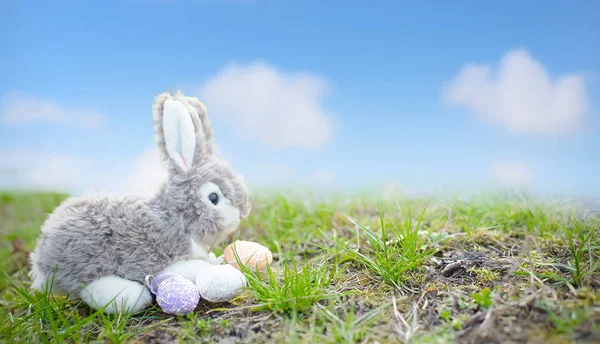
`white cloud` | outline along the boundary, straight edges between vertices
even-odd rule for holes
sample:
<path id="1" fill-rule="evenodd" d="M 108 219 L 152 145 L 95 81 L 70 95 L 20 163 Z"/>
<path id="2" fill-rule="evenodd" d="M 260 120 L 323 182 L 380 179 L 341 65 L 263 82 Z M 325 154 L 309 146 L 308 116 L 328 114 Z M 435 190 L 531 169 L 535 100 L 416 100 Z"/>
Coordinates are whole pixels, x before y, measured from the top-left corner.
<path id="1" fill-rule="evenodd" d="M 23 188 L 45 190 L 70 191 L 74 189 L 80 181 L 82 173 L 80 164 L 74 159 L 67 155 L 48 155 L 19 150 L 4 150 L 0 151 L 0 170 L 4 171 L 2 180 L 0 180 L 0 186 L 4 187 Z"/>
<path id="2" fill-rule="evenodd" d="M 39 152 L 15 148 L 0 149 L 0 188 L 44 190 L 62 191 L 77 194 L 92 192 L 127 192 L 146 193 L 156 191 L 167 174 L 160 162 L 157 148 L 144 150 L 129 166 L 117 161 L 115 165 L 108 165 L 94 159 L 78 157 L 67 154 L 50 152 Z"/>
<path id="3" fill-rule="evenodd" d="M 496 181 L 505 186 L 524 186 L 530 184 L 533 178 L 533 171 L 527 163 L 520 161 L 496 161 L 490 166 L 491 172 Z"/>
<path id="4" fill-rule="evenodd" d="M 318 185 L 327 187 L 329 186 L 333 186 L 336 182 L 337 179 L 335 174 L 333 171 L 326 169 L 318 169 L 313 172 L 312 177 L 312 182 Z"/>
<path id="5" fill-rule="evenodd" d="M 272 189 L 281 188 L 288 188 L 296 186 L 303 187 L 331 187 L 335 185 L 337 179 L 335 174 L 331 171 L 326 169 L 317 169 L 308 174 L 301 174 L 295 166 L 277 162 L 261 164 L 253 164 L 247 168 L 237 169 L 238 172 L 243 174 L 247 182 L 251 188 L 255 187 Z M 123 189 L 127 191 L 152 193 L 158 190 L 162 183 L 167 177 L 167 173 L 160 161 L 159 155 L 156 148 L 149 148 L 140 154 L 134 161 L 130 169 Z"/>
<path id="6" fill-rule="evenodd" d="M 580 128 L 585 122 L 589 109 L 586 87 L 583 76 L 578 74 L 567 74 L 553 79 L 539 62 L 531 58 L 525 50 L 513 50 L 504 55 L 496 68 L 488 65 L 469 64 L 462 68 L 455 77 L 445 87 L 442 98 L 445 104 L 465 107 L 477 114 L 481 118 L 508 128 L 512 132 L 520 134 L 549 135 L 563 134 Z"/>
<path id="7" fill-rule="evenodd" d="M 282 163 L 275 162 L 271 163 L 264 163 L 254 164 L 245 169 L 238 171 L 243 174 L 244 174 L 246 181 L 252 189 L 254 187 L 263 188 L 271 188 L 286 187 L 290 185 L 290 181 L 293 181 L 297 179 L 297 170 L 292 166 Z"/>
<path id="8" fill-rule="evenodd" d="M 94 129 L 103 126 L 105 122 L 105 115 L 99 111 L 87 109 L 66 108 L 51 100 L 40 98 L 36 96 L 15 93 L 11 93 L 2 97 L 2 104 L 0 108 L 0 120 L 7 125 L 16 125 L 38 123 L 52 123 L 79 128 Z"/>
<path id="9" fill-rule="evenodd" d="M 92 158 L 77 157 L 72 155 L 52 152 L 39 152 L 15 148 L 0 149 L 0 188 L 62 191 L 74 194 L 83 194 L 95 192 L 152 194 L 159 190 L 168 173 L 160 161 L 158 150 L 153 146 L 141 152 L 134 159 L 117 161 L 113 164 L 107 164 Z M 252 164 L 237 171 L 245 175 L 249 188 L 284 189 L 296 188 L 303 189 L 327 189 L 335 187 L 336 177 L 334 173 L 326 169 L 318 169 L 302 173 L 296 166 L 276 162 L 264 164 Z"/>
<path id="10" fill-rule="evenodd" d="M 209 112 L 213 116 L 223 118 L 242 136 L 278 147 L 298 147 L 317 148 L 326 144 L 332 136 L 333 126 L 330 116 L 323 106 L 322 101 L 328 90 L 328 86 L 325 80 L 307 73 L 285 73 L 263 62 L 256 62 L 245 66 L 236 64 L 229 65 L 207 81 L 199 90 L 200 99 L 206 104 Z"/>
<path id="11" fill-rule="evenodd" d="M 160 160 L 158 149 L 154 148 L 149 148 L 143 152 L 134 162 L 130 170 L 125 187 L 126 190 L 145 192 L 152 192 L 157 191 L 161 184 L 167 178 L 167 172 Z"/>
<path id="12" fill-rule="evenodd" d="M 397 197 L 405 195 L 407 190 L 406 187 L 396 182 L 386 182 L 388 183 L 384 183 L 381 189 L 381 194 L 383 198 L 388 200 L 391 199 L 397 198 Z"/>
<path id="13" fill-rule="evenodd" d="M 240 170 L 245 176 L 245 178 L 251 189 L 256 188 L 277 189 L 279 188 L 288 190 L 297 189 L 314 190 L 312 189 L 327 190 L 334 189 L 339 187 L 337 176 L 333 171 L 325 168 L 319 168 L 307 171 L 292 164 L 277 162 L 271 162 L 269 163 L 258 163 Z"/>
<path id="14" fill-rule="evenodd" d="M 76 194 L 83 194 L 91 192 L 132 193 L 150 194 L 157 191 L 167 176 L 167 172 L 160 160 L 157 148 L 151 147 L 146 149 L 132 159 L 110 160 L 115 164 L 107 164 L 101 160 L 85 157 L 75 156 L 64 153 L 36 151 L 14 147 L 0 148 L 0 188 L 61 191 Z"/>

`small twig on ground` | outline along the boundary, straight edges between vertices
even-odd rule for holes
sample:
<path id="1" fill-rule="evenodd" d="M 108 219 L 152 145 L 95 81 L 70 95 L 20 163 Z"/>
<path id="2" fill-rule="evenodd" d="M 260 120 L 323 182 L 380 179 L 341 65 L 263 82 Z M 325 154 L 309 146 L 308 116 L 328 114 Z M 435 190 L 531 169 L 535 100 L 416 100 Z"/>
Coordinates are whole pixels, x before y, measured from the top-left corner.
<path id="1" fill-rule="evenodd" d="M 395 296 L 392 298 L 394 315 L 396 320 L 394 324 L 394 329 L 400 341 L 405 344 L 409 343 L 411 338 L 419 329 L 418 320 L 417 304 L 415 303 L 413 304 L 412 315 L 412 322 L 413 323 L 409 324 L 398 310 Z"/>
<path id="2" fill-rule="evenodd" d="M 543 289 L 550 292 L 554 300 L 557 300 L 557 296 L 556 291 L 547 285 L 538 277 L 531 271 L 525 268 L 521 267 L 520 269 L 526 272 L 530 275 L 530 281 L 531 285 L 535 287 L 534 281 L 538 282 L 542 288 Z"/>
<path id="3" fill-rule="evenodd" d="M 450 276 L 456 271 L 462 268 L 466 268 L 468 261 L 463 259 L 453 263 L 449 264 L 441 271 L 441 275 L 445 277 L 449 277 Z"/>
<path id="4" fill-rule="evenodd" d="M 504 304 L 497 307 L 490 307 L 488 310 L 479 312 L 473 316 L 466 322 L 466 326 L 462 332 L 458 334 L 458 338 L 459 337 L 472 330 L 479 324 L 478 329 L 481 331 L 486 331 L 486 329 L 494 323 L 493 318 L 496 315 L 500 315 L 508 309 L 513 308 L 531 308 L 531 306 L 538 296 L 537 295 L 533 295 L 521 301 L 513 302 L 509 302 Z"/>

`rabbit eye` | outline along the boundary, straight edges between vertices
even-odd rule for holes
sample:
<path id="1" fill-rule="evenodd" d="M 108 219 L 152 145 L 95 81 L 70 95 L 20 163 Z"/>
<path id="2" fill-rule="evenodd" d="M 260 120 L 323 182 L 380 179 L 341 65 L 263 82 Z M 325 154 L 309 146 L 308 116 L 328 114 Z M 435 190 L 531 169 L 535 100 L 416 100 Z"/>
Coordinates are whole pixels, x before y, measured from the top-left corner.
<path id="1" fill-rule="evenodd" d="M 208 197 L 209 201 L 214 205 L 218 205 L 217 204 L 219 200 L 219 196 L 215 193 L 213 192 L 214 193 L 210 193 Z"/>

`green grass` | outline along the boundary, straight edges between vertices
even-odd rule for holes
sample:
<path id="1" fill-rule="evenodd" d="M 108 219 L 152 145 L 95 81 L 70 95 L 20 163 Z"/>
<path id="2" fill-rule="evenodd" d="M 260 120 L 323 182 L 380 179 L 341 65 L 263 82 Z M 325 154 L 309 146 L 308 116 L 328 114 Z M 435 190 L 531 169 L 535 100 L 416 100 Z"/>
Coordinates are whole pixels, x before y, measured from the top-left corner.
<path id="1" fill-rule="evenodd" d="M 287 196 L 282 193 L 253 195 L 253 212 L 232 239 L 257 241 L 274 252 L 274 263 L 265 273 L 243 270 L 249 282 L 247 290 L 230 303 L 216 304 L 201 302 L 195 312 L 186 316 L 168 316 L 155 305 L 137 314 L 117 316 L 92 310 L 82 303 L 31 291 L 27 274 L 27 254 L 34 246 L 40 227 L 47 216 L 68 195 L 48 193 L 4 193 L 0 197 L 0 342 L 59 343 L 107 342 L 112 343 L 148 342 L 175 343 L 202 342 L 305 343 L 392 343 L 408 338 L 413 343 L 518 341 L 527 338 L 552 342 L 585 342 L 600 337 L 600 226 L 599 219 L 561 200 L 541 200 L 521 194 L 496 193 L 477 195 L 467 200 L 408 199 L 399 197 L 378 198 L 369 196 L 316 198 L 307 196 Z"/>
<path id="2" fill-rule="evenodd" d="M 572 284 L 576 286 L 581 286 L 589 283 L 590 278 L 599 271 L 600 265 L 600 261 L 599 248 L 600 242 L 594 228 L 598 228 L 598 223 L 594 221 L 589 226 L 586 226 L 576 219 L 574 219 L 574 226 L 570 228 L 560 227 L 566 236 L 572 258 L 566 267 L 571 273 Z"/>
<path id="3" fill-rule="evenodd" d="M 481 309 L 485 310 L 491 307 L 493 302 L 492 296 L 492 292 L 489 288 L 485 288 L 474 294 L 473 293 L 472 298 L 475 302 Z"/>
<path id="4" fill-rule="evenodd" d="M 329 267 L 325 263 L 318 266 L 305 265 L 301 270 L 295 263 L 285 264 L 280 269 L 279 273 L 274 272 L 270 266 L 268 266 L 264 277 L 260 272 L 253 271 L 243 265 L 236 254 L 236 259 L 241 267 L 242 271 L 246 276 L 256 304 L 252 307 L 256 310 L 267 310 L 292 314 L 301 313 L 311 308 L 316 302 L 330 298 L 336 294 L 328 292 L 328 288 L 334 279 L 335 267 Z"/>
<path id="5" fill-rule="evenodd" d="M 351 300 L 349 307 L 344 307 L 344 302 L 337 298 L 337 302 L 333 302 L 326 307 L 319 305 L 319 309 L 316 313 L 320 323 L 328 326 L 331 337 L 335 342 L 342 343 L 348 343 L 361 342 L 367 335 L 366 327 L 378 320 L 384 307 L 380 306 L 379 308 L 373 309 L 366 312 L 359 312 L 356 304 L 356 300 Z"/>
<path id="6" fill-rule="evenodd" d="M 134 334 L 125 332 L 125 327 L 131 317 L 126 315 L 119 317 L 105 315 L 102 310 L 85 312 L 77 305 L 60 298 L 51 297 L 47 292 L 31 292 L 25 284 L 17 282 L 11 286 L 13 293 L 6 295 L 4 301 L 8 307 L 1 310 L 0 315 L 11 325 L 0 327 L 0 337 L 5 339 L 22 340 L 28 338 L 36 338 L 41 342 L 65 342 L 70 341 L 81 342 L 88 341 L 94 337 L 108 340 L 112 342 L 121 342 Z"/>
<path id="7" fill-rule="evenodd" d="M 381 209 L 379 214 L 380 228 L 378 233 L 365 226 L 360 224 L 354 219 L 349 216 L 345 215 L 357 229 L 356 241 L 357 245 L 353 248 L 346 244 L 337 242 L 337 245 L 341 246 L 348 257 L 352 260 L 362 265 L 381 278 L 389 285 L 400 290 L 404 289 L 403 282 L 407 272 L 417 269 L 426 259 L 435 253 L 435 249 L 429 246 L 430 242 L 422 236 L 420 229 L 427 208 L 426 204 L 419 215 L 415 220 L 411 205 L 407 205 L 402 221 L 385 215 Z M 368 244 L 365 250 L 361 250 L 361 239 L 365 240 Z"/>
<path id="8" fill-rule="evenodd" d="M 556 222 L 557 227 L 561 230 L 566 239 L 570 256 L 565 263 L 557 262 L 553 265 L 568 271 L 567 276 L 552 271 L 540 274 L 542 276 L 553 280 L 560 284 L 565 284 L 574 291 L 576 287 L 580 287 L 590 284 L 592 278 L 600 272 L 600 241 L 597 231 L 600 226 L 597 220 L 593 219 L 588 222 L 583 223 L 573 215 L 569 226 L 564 226 Z"/>

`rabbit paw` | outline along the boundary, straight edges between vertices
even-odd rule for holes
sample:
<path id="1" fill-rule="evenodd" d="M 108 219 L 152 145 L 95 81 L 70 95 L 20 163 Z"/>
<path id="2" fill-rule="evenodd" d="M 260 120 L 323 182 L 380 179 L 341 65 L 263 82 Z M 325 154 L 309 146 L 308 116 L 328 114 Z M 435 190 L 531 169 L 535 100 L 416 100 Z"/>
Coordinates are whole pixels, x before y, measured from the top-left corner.
<path id="1" fill-rule="evenodd" d="M 201 297 L 210 302 L 225 302 L 232 299 L 241 293 L 246 285 L 247 281 L 244 274 L 230 265 L 211 265 L 213 266 L 208 266 L 200 273 L 196 276 L 196 284 L 199 289 Z"/>
<path id="2" fill-rule="evenodd" d="M 218 257 L 212 252 L 211 251 L 208 255 L 208 261 L 213 264 L 215 265 L 219 265 L 223 263 L 224 260 L 222 255 Z"/>
<path id="3" fill-rule="evenodd" d="M 143 285 L 137 282 L 121 278 L 117 276 L 111 275 L 99 279 L 89 284 L 81 291 L 80 296 L 84 302 L 94 309 L 100 309 L 105 306 L 104 312 L 108 314 L 119 313 L 134 313 L 142 310 L 150 304 L 152 300 L 150 293 Z"/>

